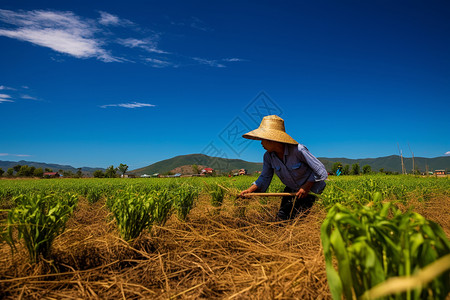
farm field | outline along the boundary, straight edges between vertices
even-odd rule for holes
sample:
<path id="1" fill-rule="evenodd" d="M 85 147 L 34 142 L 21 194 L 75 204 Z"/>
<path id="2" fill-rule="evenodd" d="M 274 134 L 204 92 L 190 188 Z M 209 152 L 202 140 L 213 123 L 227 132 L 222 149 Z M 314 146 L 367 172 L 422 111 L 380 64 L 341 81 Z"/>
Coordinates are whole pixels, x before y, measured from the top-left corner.
<path id="1" fill-rule="evenodd" d="M 337 203 L 351 210 L 364 205 L 375 208 L 383 203 L 391 202 L 404 212 L 411 209 L 441 226 L 448 240 L 450 236 L 450 183 L 448 178 L 372 175 L 331 177 L 324 192 L 308 215 L 298 217 L 290 222 L 276 222 L 275 217 L 281 198 L 263 197 L 237 200 L 235 193 L 248 187 L 257 178 L 244 177 L 109 179 L 0 180 L 0 199 L 3 239 L 0 248 L 0 297 L 7 299 L 81 299 L 143 299 L 331 299 L 321 240 L 321 226 L 331 208 Z M 60 212 L 63 217 L 50 219 L 60 230 L 53 235 L 51 244 L 42 257 L 37 254 L 31 255 L 24 239 L 18 240 L 18 230 L 8 231 L 7 221 L 13 224 L 9 210 L 16 210 L 17 221 L 32 207 L 28 204 L 43 202 L 53 203 L 48 208 L 54 215 Z M 275 177 L 268 192 L 281 192 L 285 186 Z M 15 240 L 13 254 L 10 246 L 11 240 Z M 44 215 L 53 215 L 47 210 Z"/>

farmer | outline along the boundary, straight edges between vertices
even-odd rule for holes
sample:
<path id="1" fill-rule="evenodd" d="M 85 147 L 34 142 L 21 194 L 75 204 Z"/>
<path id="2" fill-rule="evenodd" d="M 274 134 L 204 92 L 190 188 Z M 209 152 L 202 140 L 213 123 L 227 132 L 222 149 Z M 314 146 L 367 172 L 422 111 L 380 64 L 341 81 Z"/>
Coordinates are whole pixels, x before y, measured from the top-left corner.
<path id="1" fill-rule="evenodd" d="M 305 146 L 300 144 L 285 132 L 284 120 L 274 114 L 263 118 L 259 128 L 243 135 L 246 139 L 260 140 L 263 147 L 266 151 L 263 158 L 263 169 L 261 174 L 257 180 L 247 189 L 240 193 L 241 197 L 248 196 L 253 192 L 265 192 L 270 184 L 275 171 L 277 175 L 286 186 L 283 192 L 296 193 L 296 196 L 283 196 L 277 217 L 281 220 L 287 220 L 293 218 L 299 213 L 305 213 L 312 207 L 316 199 L 315 195 L 309 194 L 310 191 L 320 195 L 324 189 L 326 184 L 324 180 L 327 178 L 327 172 L 324 166 L 317 158 L 313 156 Z"/>

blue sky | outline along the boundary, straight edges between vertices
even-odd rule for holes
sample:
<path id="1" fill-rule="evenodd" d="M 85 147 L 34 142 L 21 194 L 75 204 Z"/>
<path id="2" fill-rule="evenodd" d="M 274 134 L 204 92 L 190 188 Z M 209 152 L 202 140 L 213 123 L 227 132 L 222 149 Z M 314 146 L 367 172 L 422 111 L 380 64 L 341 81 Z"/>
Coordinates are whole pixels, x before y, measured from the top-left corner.
<path id="1" fill-rule="evenodd" d="M 263 149 L 258 142 L 241 139 L 240 134 L 257 127 L 263 114 L 278 114 L 285 119 L 287 132 L 318 157 L 368 158 L 398 154 L 398 144 L 405 156 L 411 156 L 410 147 L 415 156 L 430 157 L 450 155 L 449 129 L 450 87 L 450 2 L 446 1 L 97 1 L 31 1 L 1 0 L 0 5 L 0 110 L 1 114 L 0 160 L 25 160 L 81 166 L 102 167 L 124 163 L 133 169 L 178 155 L 197 153 L 262 162 Z"/>

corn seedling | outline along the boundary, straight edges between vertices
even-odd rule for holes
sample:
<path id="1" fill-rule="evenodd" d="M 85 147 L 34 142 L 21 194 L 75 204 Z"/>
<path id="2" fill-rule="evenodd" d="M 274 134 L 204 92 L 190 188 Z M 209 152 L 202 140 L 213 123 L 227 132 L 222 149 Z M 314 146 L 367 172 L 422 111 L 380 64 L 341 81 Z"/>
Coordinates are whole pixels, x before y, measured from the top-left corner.
<path id="1" fill-rule="evenodd" d="M 385 203 L 380 210 L 364 206 L 351 210 L 339 204 L 332 207 L 321 227 L 321 237 L 325 256 L 328 281 L 333 299 L 355 299 L 361 296 L 366 291 L 392 277 L 403 276 L 409 277 L 416 273 L 439 258 L 450 252 L 450 243 L 442 229 L 435 223 L 427 220 L 419 214 L 411 212 L 403 213 L 390 203 Z M 394 295 L 387 299 L 444 299 L 450 290 L 448 282 L 449 271 L 422 287 L 419 286 L 413 290 L 409 290 L 405 293 Z M 338 271 L 333 267 L 332 258 L 334 254 L 338 263 Z"/>
<path id="2" fill-rule="evenodd" d="M 16 249 L 13 231 L 16 229 L 18 233 L 17 238 L 23 240 L 29 254 L 30 260 L 33 263 L 37 262 L 41 256 L 48 259 L 53 240 L 64 231 L 66 222 L 72 213 L 76 205 L 78 199 L 77 195 L 67 193 L 60 196 L 53 194 L 48 195 L 36 194 L 25 194 L 18 196 L 14 199 L 16 206 L 10 210 L 7 219 L 7 229 L 5 239 L 14 251 Z"/>
<path id="3" fill-rule="evenodd" d="M 149 194 L 152 196 L 154 203 L 154 209 L 153 216 L 156 224 L 163 227 L 171 215 L 173 207 L 173 195 L 167 190 L 161 190 L 159 191 L 155 191 Z"/>
<path id="4" fill-rule="evenodd" d="M 188 185 L 184 185 L 176 191 L 176 199 L 174 205 L 177 211 L 178 218 L 181 220 L 186 220 L 188 214 L 193 207 L 195 201 L 198 197 L 198 192 L 195 188 L 195 187 Z"/>
<path id="5" fill-rule="evenodd" d="M 89 203 L 93 204 L 94 203 L 98 201 L 101 197 L 101 191 L 97 189 L 92 188 L 88 190 L 86 197 Z"/>
<path id="6" fill-rule="evenodd" d="M 154 198 L 148 194 L 141 194 L 135 193 L 131 188 L 125 191 L 119 192 L 113 197 L 108 198 L 107 203 L 116 221 L 121 236 L 125 241 L 130 241 L 138 237 L 143 230 L 148 228 L 150 231 L 154 221 L 155 203 Z"/>
<path id="7" fill-rule="evenodd" d="M 222 206 L 224 197 L 225 195 L 225 191 L 223 188 L 216 184 L 210 184 L 212 185 L 207 185 L 207 190 L 211 197 L 211 205 L 215 207 L 219 207 Z"/>

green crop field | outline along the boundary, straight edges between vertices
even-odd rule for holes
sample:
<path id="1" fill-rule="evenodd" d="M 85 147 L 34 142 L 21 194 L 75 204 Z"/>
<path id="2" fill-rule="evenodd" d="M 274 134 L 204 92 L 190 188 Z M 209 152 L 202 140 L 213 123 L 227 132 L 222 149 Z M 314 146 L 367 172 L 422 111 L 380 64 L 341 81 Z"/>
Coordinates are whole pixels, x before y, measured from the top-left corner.
<path id="1" fill-rule="evenodd" d="M 393 277 L 417 275 L 440 259 L 440 265 L 448 264 L 450 249 L 450 182 L 447 178 L 375 175 L 331 177 L 310 213 L 288 222 L 278 222 L 275 218 L 280 201 L 280 197 L 237 198 L 236 193 L 250 186 L 256 176 L 191 178 L 83 179 L 0 180 L 0 216 L 2 235 L 0 273 L 0 297 L 13 299 L 21 297 L 29 299 L 56 298 L 126 298 L 177 299 L 190 298 L 283 299 L 354 298 L 371 296 L 367 291 Z M 427 280 L 417 281 L 413 289 L 398 290 L 385 299 L 445 299 L 449 291 L 449 270 L 445 268 Z M 275 177 L 268 192 L 282 192 L 285 186 Z"/>

